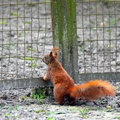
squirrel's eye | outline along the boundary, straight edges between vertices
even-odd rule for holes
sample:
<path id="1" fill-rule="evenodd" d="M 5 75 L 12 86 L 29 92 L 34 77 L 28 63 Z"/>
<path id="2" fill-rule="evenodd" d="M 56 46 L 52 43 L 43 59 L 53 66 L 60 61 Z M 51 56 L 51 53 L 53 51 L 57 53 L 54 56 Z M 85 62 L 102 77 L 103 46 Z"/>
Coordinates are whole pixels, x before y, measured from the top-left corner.
<path id="1" fill-rule="evenodd" d="M 43 57 L 46 59 L 47 59 L 47 56 Z"/>

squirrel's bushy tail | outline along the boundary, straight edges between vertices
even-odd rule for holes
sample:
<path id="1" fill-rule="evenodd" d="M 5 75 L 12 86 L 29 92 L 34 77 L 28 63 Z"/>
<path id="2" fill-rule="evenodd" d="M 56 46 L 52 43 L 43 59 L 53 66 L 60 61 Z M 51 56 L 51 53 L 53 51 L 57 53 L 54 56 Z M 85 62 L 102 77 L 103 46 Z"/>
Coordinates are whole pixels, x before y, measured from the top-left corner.
<path id="1" fill-rule="evenodd" d="M 70 96 L 76 99 L 79 98 L 83 99 L 84 100 L 94 100 L 100 98 L 98 97 L 103 97 L 107 95 L 112 96 L 116 95 L 115 94 L 115 87 L 111 85 L 108 81 L 96 80 L 92 80 L 87 82 L 86 82 L 82 84 L 78 84 L 73 87 L 70 91 Z"/>

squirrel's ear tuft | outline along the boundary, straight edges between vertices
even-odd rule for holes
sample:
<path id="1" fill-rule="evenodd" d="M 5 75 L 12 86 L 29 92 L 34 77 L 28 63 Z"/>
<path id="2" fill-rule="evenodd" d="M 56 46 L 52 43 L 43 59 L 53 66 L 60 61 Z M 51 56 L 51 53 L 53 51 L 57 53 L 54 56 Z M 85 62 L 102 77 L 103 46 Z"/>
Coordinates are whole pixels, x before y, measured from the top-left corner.
<path id="1" fill-rule="evenodd" d="M 50 52 L 50 56 L 52 56 L 52 52 Z"/>
<path id="2" fill-rule="evenodd" d="M 59 48 L 55 46 L 55 48 L 54 46 L 51 50 L 51 52 L 56 52 L 60 49 Z"/>

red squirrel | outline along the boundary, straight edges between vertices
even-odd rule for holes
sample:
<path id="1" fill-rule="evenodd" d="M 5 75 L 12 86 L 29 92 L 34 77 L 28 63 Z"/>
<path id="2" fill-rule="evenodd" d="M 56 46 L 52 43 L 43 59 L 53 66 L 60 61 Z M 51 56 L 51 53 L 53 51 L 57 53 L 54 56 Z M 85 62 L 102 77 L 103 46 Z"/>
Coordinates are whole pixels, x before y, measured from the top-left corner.
<path id="1" fill-rule="evenodd" d="M 42 77 L 44 81 L 49 80 L 51 80 L 54 86 L 54 98 L 58 101 L 53 103 L 56 104 L 63 104 L 64 102 L 64 98 L 68 98 L 69 102 L 74 101 L 78 98 L 82 99 L 83 100 L 94 100 L 100 98 L 98 97 L 103 97 L 107 95 L 112 96 L 116 95 L 115 94 L 115 87 L 111 85 L 108 81 L 98 80 L 93 80 L 79 84 L 75 85 L 73 80 L 65 70 L 59 62 L 57 58 L 58 54 L 58 47 L 53 47 L 53 49 L 47 54 L 42 57 L 42 61 L 48 66 L 46 73 L 44 77 Z"/>

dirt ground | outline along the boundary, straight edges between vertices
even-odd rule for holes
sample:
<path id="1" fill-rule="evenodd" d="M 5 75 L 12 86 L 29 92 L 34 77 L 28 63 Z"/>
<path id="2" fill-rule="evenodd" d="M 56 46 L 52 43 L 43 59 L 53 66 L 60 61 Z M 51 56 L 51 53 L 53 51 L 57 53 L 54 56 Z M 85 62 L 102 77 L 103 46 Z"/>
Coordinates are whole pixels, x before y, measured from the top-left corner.
<path id="1" fill-rule="evenodd" d="M 31 89 L 23 89 L 15 90 L 17 89 L 12 90 L 8 90 L 0 91 L 0 120 L 45 120 L 90 120 L 119 120 L 120 118 L 120 83 L 116 83 L 115 86 L 117 90 L 116 96 L 112 97 L 106 96 L 105 98 L 101 98 L 97 100 L 93 101 L 83 101 L 79 99 L 78 99 L 74 105 L 71 105 L 67 104 L 67 102 L 63 105 L 55 105 L 51 104 L 55 101 L 53 97 L 54 96 L 45 96 L 45 98 L 37 99 L 32 99 L 30 96 L 30 92 L 31 94 L 33 90 Z"/>
<path id="2" fill-rule="evenodd" d="M 17 5 L 8 5 L 5 3 L 10 3 L 10 0 L 3 0 L 5 4 L 1 7 L 0 8 L 0 17 L 5 19 L 4 20 L 0 19 L 0 30 L 3 32 L 0 32 L 0 56 L 0 68 L 1 74 L 0 79 L 15 79 L 32 78 L 30 77 L 37 78 L 45 74 L 46 66 L 41 60 L 41 56 L 48 52 L 52 47 L 52 32 L 50 12 L 50 4 L 28 4 L 31 2 L 28 0 L 26 0 L 26 4 L 24 7 L 24 1 L 18 0 L 21 5 L 15 6 Z M 119 17 L 120 9 L 120 4 L 110 4 L 99 2 L 97 3 L 97 7 L 95 7 L 96 3 L 92 2 L 90 4 L 86 2 L 83 4 L 79 2 L 77 4 L 77 28 L 79 52 L 79 73 L 116 72 L 120 72 L 120 15 Z M 120 82 L 113 83 L 117 89 L 117 93 L 115 97 L 107 97 L 94 101 L 85 101 L 77 100 L 75 105 L 71 106 L 66 104 L 61 106 L 59 105 L 51 105 L 55 101 L 53 96 L 48 96 L 43 99 L 38 100 L 29 98 L 29 94 L 32 89 L 20 89 L 8 90 L 0 91 L 0 120 L 64 120 L 120 120 Z M 12 4 L 16 3 L 16 0 L 11 0 Z M 30 0 L 38 2 L 38 0 Z M 39 2 L 40 2 L 44 0 L 39 0 Z"/>
<path id="3" fill-rule="evenodd" d="M 32 78 L 30 77 L 36 78 L 45 74 L 46 65 L 42 62 L 41 58 L 45 53 L 49 52 L 52 47 L 52 32 L 50 4 L 49 1 L 45 4 L 45 0 L 39 0 L 39 4 L 29 4 L 32 2 L 38 2 L 37 0 L 33 0 L 29 1 L 29 0 L 24 1 L 18 0 L 18 6 L 14 4 L 16 4 L 16 0 L 12 0 L 10 5 L 10 0 L 4 0 L 4 5 L 0 9 L 0 18 L 4 18 L 4 21 L 0 20 L 0 29 L 4 32 L 0 32 L 0 55 L 2 55 L 0 58 L 0 63 L 1 79 L 13 79 Z M 118 1 L 117 3 L 111 2 L 110 4 L 102 2 L 93 2 L 89 3 L 87 2 L 81 3 L 83 2 L 78 1 L 76 10 L 77 20 L 78 47 L 79 47 L 78 51 L 79 57 L 78 61 L 79 69 L 79 73 L 91 73 L 116 72 L 120 72 L 120 31 L 120 19 L 119 15 L 120 9 L 120 5 Z"/>

